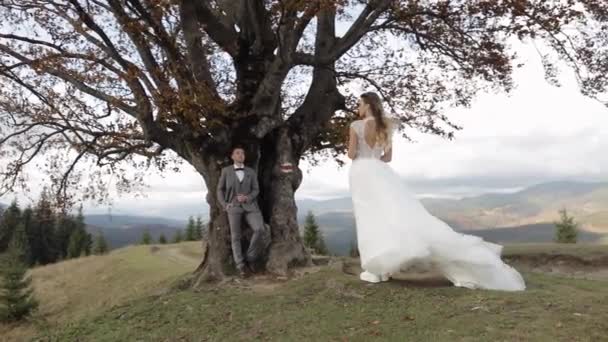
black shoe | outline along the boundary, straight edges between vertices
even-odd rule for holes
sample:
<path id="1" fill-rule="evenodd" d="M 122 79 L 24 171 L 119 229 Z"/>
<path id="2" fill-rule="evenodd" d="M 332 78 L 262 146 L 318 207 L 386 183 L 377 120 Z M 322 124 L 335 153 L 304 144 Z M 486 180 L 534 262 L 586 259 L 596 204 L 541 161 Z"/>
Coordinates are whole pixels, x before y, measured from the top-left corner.
<path id="1" fill-rule="evenodd" d="M 247 267 L 249 271 L 253 274 L 256 273 L 258 273 L 259 269 L 256 263 L 251 262 L 253 263 L 247 263 Z"/>
<path id="2" fill-rule="evenodd" d="M 241 279 L 245 279 L 249 277 L 250 276 L 250 272 L 248 270 L 246 266 L 241 266 L 243 267 L 238 267 L 237 270 L 238 275 Z"/>

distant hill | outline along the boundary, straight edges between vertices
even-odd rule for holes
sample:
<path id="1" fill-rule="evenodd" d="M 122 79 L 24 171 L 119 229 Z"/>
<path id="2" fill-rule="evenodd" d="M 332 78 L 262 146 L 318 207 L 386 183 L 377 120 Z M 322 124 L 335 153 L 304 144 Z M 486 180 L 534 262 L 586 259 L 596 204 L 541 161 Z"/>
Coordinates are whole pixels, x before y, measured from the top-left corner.
<path id="1" fill-rule="evenodd" d="M 601 233 L 608 233 L 608 183 L 558 182 L 537 185 L 512 194 L 489 194 L 457 200 L 443 199 L 424 199 L 423 202 L 430 212 L 460 228 L 473 230 L 525 225 L 552 222 L 558 219 L 558 210 L 565 208 L 582 224 L 582 228 L 586 230 Z"/>
<path id="2" fill-rule="evenodd" d="M 548 242 L 553 240 L 553 227 L 552 222 L 558 219 L 558 210 L 565 208 L 582 224 L 581 241 L 594 241 L 604 234 L 608 234 L 608 183 L 562 182 L 553 182 L 536 185 L 514 193 L 495 193 L 455 200 L 426 198 L 421 201 L 431 213 L 445 221 L 456 230 L 470 232 L 492 241 L 505 242 Z M 298 222 L 303 226 L 305 216 L 310 210 L 315 214 L 323 232 L 329 249 L 338 254 L 347 254 L 352 242 L 356 240 L 351 198 L 346 197 L 327 200 L 302 199 L 297 201 L 298 209 Z M 129 244 L 137 243 L 145 230 L 149 230 L 156 241 L 162 232 L 170 240 L 176 230 L 185 228 L 186 221 L 154 217 L 119 215 L 86 215 L 85 220 L 89 231 L 96 233 L 102 230 L 113 249 Z M 0 203 L 0 208 L 7 206 Z"/>
<path id="3" fill-rule="evenodd" d="M 127 229 L 132 227 L 152 224 L 155 225 L 163 225 L 171 227 L 181 227 L 186 225 L 187 221 L 183 220 L 184 221 L 170 219 L 159 217 L 140 216 L 118 215 L 85 215 L 85 223 L 88 225 L 99 226 L 107 228 L 116 228 Z"/>
<path id="4" fill-rule="evenodd" d="M 488 241 L 504 244 L 523 243 L 545 243 L 553 241 L 555 234 L 555 228 L 554 224 L 544 223 L 512 227 L 506 227 L 491 229 L 468 231 L 466 233 L 482 237 L 483 238 Z M 578 242 L 597 242 L 605 235 L 596 233 L 584 231 L 579 231 L 578 238 Z"/>
<path id="5" fill-rule="evenodd" d="M 352 212 L 352 201 L 350 197 L 345 197 L 341 198 L 337 198 L 328 200 L 319 200 L 305 199 L 297 201 L 298 213 L 298 217 L 305 217 L 308 212 L 311 211 L 316 215 L 321 215 L 325 213 L 344 212 Z"/>
<path id="6" fill-rule="evenodd" d="M 425 207 L 434 215 L 447 222 L 455 228 L 466 230 L 488 229 L 504 227 L 519 226 L 540 223 L 549 223 L 558 219 L 558 210 L 565 208 L 582 224 L 582 228 L 586 230 L 601 233 L 608 233 L 608 183 L 562 182 L 553 182 L 536 185 L 514 193 L 491 193 L 478 196 L 460 199 L 447 199 L 425 198 L 421 200 Z M 302 218 L 310 209 L 317 215 L 339 212 L 352 212 L 352 203 L 349 197 L 324 201 L 304 200 L 298 202 L 298 217 Z"/>
<path id="7" fill-rule="evenodd" d="M 608 234 L 608 183 L 560 182 L 553 182 L 536 185 L 515 193 L 503 194 L 489 194 L 457 200 L 447 199 L 422 199 L 423 204 L 434 215 L 445 221 L 456 230 L 480 236 L 487 240 L 502 243 L 539 242 L 552 242 L 554 235 L 554 221 L 558 219 L 558 210 L 565 208 L 581 223 L 580 240 L 590 242 L 605 239 Z M 315 214 L 325 238 L 328 248 L 336 254 L 347 254 L 352 242 L 356 240 L 354 217 L 352 213 L 352 203 L 350 198 L 340 198 L 327 201 L 306 200 L 298 202 L 299 209 L 298 216 L 299 222 L 303 226 L 305 214 L 310 210 Z"/>
<path id="8" fill-rule="evenodd" d="M 481 237 L 485 240 L 501 244 L 524 243 L 544 243 L 553 241 L 555 234 L 555 226 L 551 223 L 541 223 L 528 225 L 475 230 L 466 230 L 455 228 L 456 231 Z M 331 253 L 339 255 L 348 255 L 352 243 L 356 241 L 356 231 L 354 218 L 349 213 L 328 213 L 317 216 L 317 221 L 323 234 L 326 244 Z M 584 231 L 579 231 L 578 238 L 580 242 L 600 242 L 600 240 L 605 239 L 608 235 Z"/>
<path id="9" fill-rule="evenodd" d="M 352 212 L 336 212 L 332 213 L 327 213 L 316 215 L 316 219 L 323 234 L 326 245 L 331 253 L 339 255 L 347 255 L 350 250 L 351 244 L 356 242 L 355 221 Z M 302 218 L 299 225 L 304 226 L 304 220 Z"/>
<path id="10" fill-rule="evenodd" d="M 112 249 L 120 248 L 129 245 L 138 244 L 140 241 L 145 231 L 148 230 L 152 237 L 153 242 L 157 242 L 161 234 L 164 234 L 168 241 L 171 241 L 178 229 L 182 229 L 185 227 L 174 227 L 161 224 L 148 224 L 144 225 L 133 225 L 128 228 L 111 228 L 89 225 L 86 228 L 88 232 L 95 236 L 102 231 L 105 238 Z"/>
<path id="11" fill-rule="evenodd" d="M 157 242 L 162 232 L 170 242 L 178 229 L 185 230 L 186 222 L 158 217 L 133 216 L 121 215 L 85 215 L 85 222 L 87 226 L 87 231 L 94 235 L 103 232 L 104 236 L 108 242 L 111 248 L 119 248 L 124 246 L 138 243 L 146 230 L 151 234 L 153 241 Z"/>

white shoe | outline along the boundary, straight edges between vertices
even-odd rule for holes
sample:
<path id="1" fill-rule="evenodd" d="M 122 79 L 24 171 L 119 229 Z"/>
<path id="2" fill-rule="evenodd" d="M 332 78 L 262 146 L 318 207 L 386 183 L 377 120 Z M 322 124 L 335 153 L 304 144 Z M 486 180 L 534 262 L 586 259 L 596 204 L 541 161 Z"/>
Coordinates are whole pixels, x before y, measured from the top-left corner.
<path id="1" fill-rule="evenodd" d="M 380 276 L 380 280 L 383 282 L 386 282 L 390 280 L 391 278 L 390 274 L 384 274 Z"/>
<path id="2" fill-rule="evenodd" d="M 381 280 L 382 282 L 381 277 L 367 271 L 365 271 L 360 274 L 360 279 L 367 282 L 374 283 L 379 283 Z"/>

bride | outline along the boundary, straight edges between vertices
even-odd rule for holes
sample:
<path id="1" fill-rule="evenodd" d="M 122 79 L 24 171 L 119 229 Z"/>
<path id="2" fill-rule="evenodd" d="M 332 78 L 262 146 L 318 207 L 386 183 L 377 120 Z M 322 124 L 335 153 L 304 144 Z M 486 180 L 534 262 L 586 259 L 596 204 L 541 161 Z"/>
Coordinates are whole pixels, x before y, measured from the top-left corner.
<path id="1" fill-rule="evenodd" d="M 384 114 L 381 99 L 376 93 L 370 92 L 361 95 L 358 105 L 358 111 L 362 119 L 351 123 L 348 151 L 348 155 L 353 161 L 350 171 L 350 186 L 357 229 L 358 245 L 363 271 L 360 276 L 362 280 L 374 283 L 388 280 L 391 274 L 418 262 L 429 262 L 436 266 L 442 274 L 456 286 L 471 288 L 517 291 L 526 289 L 524 280 L 516 270 L 502 262 L 500 257 L 502 246 L 484 241 L 481 238 L 456 232 L 445 223 L 429 213 L 404 184 L 397 173 L 387 165 L 392 159 L 391 126 Z"/>

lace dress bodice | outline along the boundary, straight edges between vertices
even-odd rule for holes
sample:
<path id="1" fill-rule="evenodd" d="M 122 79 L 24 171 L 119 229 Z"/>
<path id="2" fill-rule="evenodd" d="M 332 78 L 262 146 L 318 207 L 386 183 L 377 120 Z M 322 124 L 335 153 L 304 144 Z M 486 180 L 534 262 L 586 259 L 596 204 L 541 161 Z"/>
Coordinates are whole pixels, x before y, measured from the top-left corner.
<path id="1" fill-rule="evenodd" d="M 353 121 L 350 126 L 355 132 L 357 136 L 357 148 L 356 159 L 362 158 L 375 159 L 380 159 L 384 152 L 386 146 L 380 146 L 377 142 L 373 147 L 369 145 L 365 139 L 365 125 L 368 120 L 373 120 L 373 118 L 366 119 Z M 389 135 L 389 144 L 390 142 L 390 133 Z"/>

